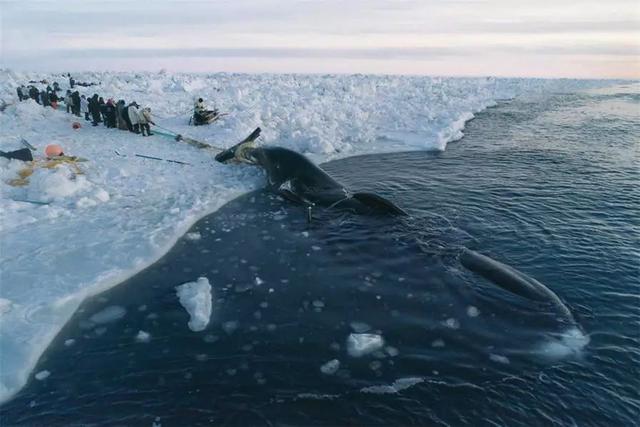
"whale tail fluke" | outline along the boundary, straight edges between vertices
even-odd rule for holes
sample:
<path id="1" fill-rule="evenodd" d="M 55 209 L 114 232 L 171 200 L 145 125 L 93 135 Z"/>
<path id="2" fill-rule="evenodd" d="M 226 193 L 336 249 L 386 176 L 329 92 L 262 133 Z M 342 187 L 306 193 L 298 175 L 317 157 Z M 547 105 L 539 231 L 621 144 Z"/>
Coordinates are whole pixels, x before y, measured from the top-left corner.
<path id="1" fill-rule="evenodd" d="M 377 212 L 396 215 L 408 216 L 407 212 L 402 209 L 396 205 L 392 202 L 374 193 L 362 192 L 354 193 L 353 192 L 352 197 L 357 200 L 364 205 L 368 207 Z"/>
<path id="2" fill-rule="evenodd" d="M 215 160 L 222 163 L 227 163 L 233 161 L 242 161 L 243 157 L 242 155 L 244 150 L 248 148 L 252 148 L 255 144 L 255 140 L 259 137 L 261 132 L 261 128 L 257 127 L 252 133 L 243 140 L 237 144 L 219 153 L 215 156 Z"/>

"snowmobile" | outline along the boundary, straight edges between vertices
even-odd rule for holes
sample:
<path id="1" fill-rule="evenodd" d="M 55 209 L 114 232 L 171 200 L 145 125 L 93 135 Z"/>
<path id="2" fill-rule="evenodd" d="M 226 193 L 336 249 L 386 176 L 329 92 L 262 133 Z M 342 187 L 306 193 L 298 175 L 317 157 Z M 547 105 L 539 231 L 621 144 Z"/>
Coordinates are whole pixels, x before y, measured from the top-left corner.
<path id="1" fill-rule="evenodd" d="M 206 110 L 199 112 L 194 112 L 193 117 L 192 115 L 191 121 L 194 126 L 207 125 L 212 123 L 219 119 L 223 115 L 216 109 L 212 110 Z"/>

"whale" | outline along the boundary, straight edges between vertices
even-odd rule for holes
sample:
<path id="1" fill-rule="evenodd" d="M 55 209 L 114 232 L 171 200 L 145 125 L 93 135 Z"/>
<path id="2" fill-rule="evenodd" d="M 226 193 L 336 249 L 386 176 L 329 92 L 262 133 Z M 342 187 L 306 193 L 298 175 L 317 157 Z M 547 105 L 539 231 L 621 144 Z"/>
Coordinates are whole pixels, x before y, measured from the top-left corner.
<path id="1" fill-rule="evenodd" d="M 266 173 L 269 188 L 286 199 L 295 203 L 308 206 L 323 206 L 347 209 L 360 214 L 384 214 L 408 216 L 404 210 L 385 198 L 373 193 L 350 191 L 302 154 L 286 148 L 275 146 L 256 146 L 254 142 L 261 131 L 258 127 L 247 139 L 216 155 L 216 160 L 222 163 L 245 163 L 262 167 Z M 553 308 L 554 312 L 562 322 L 580 329 L 571 311 L 554 292 L 537 280 L 501 262 L 468 248 L 462 248 L 458 261 L 468 270 L 482 277 L 502 289 L 531 301 L 548 304 Z"/>

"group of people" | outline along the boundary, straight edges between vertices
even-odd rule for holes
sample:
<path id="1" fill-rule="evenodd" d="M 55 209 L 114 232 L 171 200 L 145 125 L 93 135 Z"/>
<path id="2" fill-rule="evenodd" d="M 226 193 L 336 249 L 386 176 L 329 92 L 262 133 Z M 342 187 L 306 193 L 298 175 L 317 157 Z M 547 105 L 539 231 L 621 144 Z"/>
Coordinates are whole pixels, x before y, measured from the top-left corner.
<path id="1" fill-rule="evenodd" d="M 57 109 L 61 101 L 65 104 L 67 113 L 73 114 L 79 117 L 83 115 L 86 121 L 91 121 L 94 127 L 102 123 L 109 128 L 116 128 L 147 136 L 152 135 L 149 124 L 156 125 L 151 116 L 151 109 L 147 107 L 141 109 L 139 104 L 134 101 L 128 104 L 123 100 L 115 101 L 111 98 L 105 100 L 96 93 L 88 98 L 77 91 L 67 90 L 64 97 L 58 96 L 57 92 L 62 91 L 56 81 L 52 87 L 48 85 L 46 90 L 39 91 L 37 87 L 31 85 L 27 88 L 23 85 L 17 88 L 18 97 L 20 101 L 33 99 L 39 104 Z M 70 75 L 69 82 L 71 88 L 78 85 Z M 43 84 L 49 84 L 43 80 Z"/>
<path id="2" fill-rule="evenodd" d="M 103 123 L 107 128 L 116 128 L 148 136 L 153 135 L 150 131 L 150 124 L 156 125 L 151 116 L 151 109 L 147 107 L 140 109 L 140 105 L 134 101 L 128 104 L 122 99 L 116 102 L 111 98 L 105 100 L 97 94 L 87 98 L 76 91 L 72 93 L 69 89 L 64 99 L 67 111 L 78 116 L 84 114 L 85 120 L 92 122 L 93 126 L 98 126 L 99 123 Z"/>
<path id="3" fill-rule="evenodd" d="M 20 101 L 31 99 L 33 99 L 38 103 L 44 106 L 50 106 L 56 109 L 60 100 L 57 92 L 61 91 L 58 82 L 53 82 L 53 89 L 45 80 L 43 84 L 47 84 L 46 90 L 40 90 L 35 86 L 30 84 L 29 86 L 22 85 L 17 88 L 17 94 Z"/>

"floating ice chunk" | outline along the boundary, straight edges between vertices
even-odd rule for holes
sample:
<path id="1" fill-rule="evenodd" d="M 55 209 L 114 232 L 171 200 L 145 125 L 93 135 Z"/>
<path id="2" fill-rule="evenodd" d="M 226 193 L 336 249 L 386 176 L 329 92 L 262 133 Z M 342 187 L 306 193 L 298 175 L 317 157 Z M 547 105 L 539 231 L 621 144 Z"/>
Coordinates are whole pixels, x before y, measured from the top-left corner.
<path id="1" fill-rule="evenodd" d="M 139 330 L 135 338 L 137 342 L 146 343 L 150 341 L 151 340 L 151 336 L 149 333 L 142 330 Z"/>
<path id="2" fill-rule="evenodd" d="M 384 341 L 381 335 L 375 334 L 365 334 L 351 333 L 347 339 L 347 350 L 349 355 L 353 357 L 360 357 L 378 350 L 384 346 Z"/>
<path id="3" fill-rule="evenodd" d="M 212 310 L 212 303 L 211 286 L 207 278 L 201 277 L 195 282 L 189 282 L 176 287 L 177 293 L 181 304 L 190 315 L 190 319 L 188 323 L 189 328 L 195 332 L 204 330 L 209 322 Z"/>
<path id="4" fill-rule="evenodd" d="M 230 335 L 235 332 L 235 331 L 238 327 L 238 322 L 236 321 L 228 321 L 223 324 L 222 327 L 225 332 Z"/>
<path id="5" fill-rule="evenodd" d="M 48 370 L 44 370 L 35 374 L 35 378 L 40 381 L 41 381 L 49 377 L 50 376 L 50 372 Z"/>
<path id="6" fill-rule="evenodd" d="M 407 378 L 402 378 L 395 381 L 389 385 L 383 385 L 366 387 L 361 389 L 360 391 L 365 393 L 382 394 L 393 394 L 398 392 L 409 388 L 417 384 L 424 382 L 424 378 L 414 377 L 409 377 Z"/>
<path id="7" fill-rule="evenodd" d="M 260 277 L 256 276 L 255 278 L 255 282 L 257 286 L 259 286 L 263 284 L 264 284 L 264 282 Z"/>
<path id="8" fill-rule="evenodd" d="M 332 375 L 336 373 L 340 367 L 340 362 L 338 359 L 334 359 L 329 361 L 321 366 L 320 371 L 324 374 L 328 375 Z"/>
<path id="9" fill-rule="evenodd" d="M 297 396 L 298 399 L 320 400 L 334 400 L 340 398 L 340 395 L 336 394 L 327 394 L 305 393 L 299 393 Z"/>
<path id="10" fill-rule="evenodd" d="M 443 340 L 441 339 L 436 339 L 438 340 L 434 340 L 431 344 L 432 347 L 437 348 L 441 348 L 445 346 L 445 344 Z"/>
<path id="11" fill-rule="evenodd" d="M 505 356 L 494 354 L 490 354 L 489 358 L 492 361 L 503 364 L 509 364 L 510 362 L 510 360 Z"/>
<path id="12" fill-rule="evenodd" d="M 369 325 L 363 322 L 362 322 L 355 321 L 350 323 L 351 328 L 352 328 L 355 333 L 363 333 L 368 331 L 372 328 Z"/>
<path id="13" fill-rule="evenodd" d="M 113 305 L 115 306 L 109 306 L 91 316 L 89 320 L 95 324 L 101 324 L 110 323 L 118 320 L 125 316 L 126 312 L 125 308 L 121 306 Z"/>
<path id="14" fill-rule="evenodd" d="M 385 350 L 389 356 L 394 357 L 398 355 L 399 355 L 399 351 L 397 348 L 390 346 L 389 346 L 385 348 Z"/>
<path id="15" fill-rule="evenodd" d="M 458 329 L 460 326 L 460 324 L 458 320 L 454 318 L 450 318 L 445 321 L 445 325 L 450 328 L 453 329 Z"/>
<path id="16" fill-rule="evenodd" d="M 467 315 L 472 318 L 475 317 L 479 316 L 480 313 L 478 309 L 474 306 L 469 306 L 467 309 Z"/>
<path id="17" fill-rule="evenodd" d="M 75 339 L 67 339 L 66 341 L 65 339 L 64 345 L 68 347 L 73 345 L 75 343 Z"/>
<path id="18" fill-rule="evenodd" d="M 190 232 L 185 235 L 185 239 L 195 241 L 200 240 L 202 236 L 201 235 L 199 232 Z"/>

